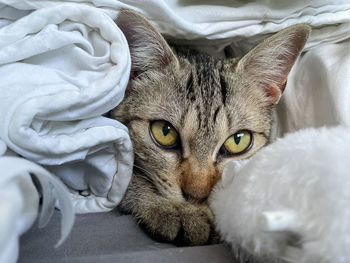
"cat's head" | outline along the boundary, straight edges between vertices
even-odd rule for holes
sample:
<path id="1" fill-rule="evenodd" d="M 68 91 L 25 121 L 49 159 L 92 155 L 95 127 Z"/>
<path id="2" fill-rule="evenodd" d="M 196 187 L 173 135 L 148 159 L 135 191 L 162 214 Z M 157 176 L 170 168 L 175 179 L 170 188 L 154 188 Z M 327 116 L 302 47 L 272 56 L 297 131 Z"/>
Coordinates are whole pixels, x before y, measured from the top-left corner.
<path id="1" fill-rule="evenodd" d="M 187 199 L 199 201 L 207 198 L 213 186 L 221 176 L 224 166 L 228 160 L 249 158 L 269 141 L 273 107 L 278 102 L 286 84 L 287 76 L 306 41 L 311 28 L 306 25 L 298 25 L 287 28 L 264 41 L 241 59 L 218 60 L 207 55 L 189 51 L 176 51 L 171 48 L 157 30 L 143 17 L 133 11 L 122 11 L 119 15 L 117 23 L 127 39 L 130 47 L 132 66 L 131 78 L 123 101 L 114 111 L 114 117 L 124 123 L 129 129 L 135 152 L 135 166 L 138 174 L 148 177 L 163 196 L 180 200 Z"/>

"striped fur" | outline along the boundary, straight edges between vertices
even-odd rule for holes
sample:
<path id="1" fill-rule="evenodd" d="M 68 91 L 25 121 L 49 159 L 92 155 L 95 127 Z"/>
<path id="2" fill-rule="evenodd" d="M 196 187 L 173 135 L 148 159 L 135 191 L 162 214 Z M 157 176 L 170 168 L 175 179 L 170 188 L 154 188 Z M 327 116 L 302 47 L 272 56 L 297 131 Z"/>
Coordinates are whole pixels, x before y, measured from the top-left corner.
<path id="1" fill-rule="evenodd" d="M 243 159 L 251 156 L 269 141 L 273 108 L 283 90 L 287 74 L 305 43 L 309 30 L 308 26 L 302 25 L 281 32 L 279 37 L 272 37 L 273 42 L 266 41 L 253 52 L 248 53 L 243 59 L 233 59 L 219 60 L 207 55 L 184 48 L 170 48 L 158 32 L 146 19 L 132 11 L 122 11 L 117 22 L 129 41 L 132 61 L 132 76 L 124 100 L 114 111 L 113 116 L 128 127 L 135 151 L 135 163 L 133 177 L 127 192 L 121 204 L 122 209 L 133 214 L 149 233 L 164 240 L 194 245 L 217 241 L 213 228 L 213 216 L 206 203 L 212 188 L 220 178 L 224 166 L 230 159 Z M 180 135 L 181 147 L 176 150 L 163 149 L 154 143 L 150 135 L 150 122 L 154 120 L 165 120 L 171 123 Z M 253 146 L 246 153 L 236 156 L 228 157 L 221 154 L 220 149 L 226 139 L 239 130 L 250 130 L 254 138 Z M 263 58 L 273 64 L 273 58 L 282 59 L 283 63 L 278 60 L 273 72 L 277 77 L 272 76 L 271 71 L 267 77 L 274 80 L 270 87 L 259 72 L 259 64 Z M 285 39 L 288 35 L 288 43 L 284 57 L 271 50 L 275 44 L 284 46 L 278 39 Z M 270 47 L 267 53 L 264 45 Z"/>

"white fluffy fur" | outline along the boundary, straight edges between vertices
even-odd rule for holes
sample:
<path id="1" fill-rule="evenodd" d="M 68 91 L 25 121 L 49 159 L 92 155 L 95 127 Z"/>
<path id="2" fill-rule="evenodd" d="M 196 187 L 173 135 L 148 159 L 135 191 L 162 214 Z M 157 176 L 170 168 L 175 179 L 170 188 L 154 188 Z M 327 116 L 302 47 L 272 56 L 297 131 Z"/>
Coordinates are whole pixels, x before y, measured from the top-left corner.
<path id="1" fill-rule="evenodd" d="M 222 179 L 215 188 L 211 197 L 210 204 L 216 217 L 217 228 L 224 240 L 231 244 L 235 253 L 242 250 L 250 252 L 257 261 L 261 260 L 265 262 L 276 261 L 319 263 L 328 262 L 337 263 L 350 261 L 350 164 L 349 160 L 350 150 L 350 128 L 344 127 L 326 128 L 302 130 L 288 135 L 265 148 L 248 161 L 240 162 L 232 162 L 226 166 Z"/>

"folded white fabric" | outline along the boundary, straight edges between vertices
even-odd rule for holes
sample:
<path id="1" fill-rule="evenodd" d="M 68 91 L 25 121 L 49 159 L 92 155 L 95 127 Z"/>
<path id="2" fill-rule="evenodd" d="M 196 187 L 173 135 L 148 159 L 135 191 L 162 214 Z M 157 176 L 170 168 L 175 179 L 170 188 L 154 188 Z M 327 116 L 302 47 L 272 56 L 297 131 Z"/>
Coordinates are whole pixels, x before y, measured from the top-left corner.
<path id="1" fill-rule="evenodd" d="M 110 210 L 118 204 L 122 197 L 130 180 L 133 162 L 132 145 L 126 128 L 116 121 L 100 116 L 120 104 L 129 78 L 130 61 L 127 43 L 123 35 L 110 17 L 98 9 L 87 5 L 71 3 L 56 5 L 49 3 L 36 11 L 28 12 L 16 9 L 16 5 L 21 6 L 21 1 L 0 1 L 0 15 L 2 27 L 0 29 L 0 137 L 12 150 L 26 158 L 43 165 L 60 177 L 71 188 L 75 208 L 78 213 Z M 22 1 L 33 6 L 41 5 L 41 1 Z M 76 191 L 85 190 L 86 197 L 81 197 Z"/>
<path id="2" fill-rule="evenodd" d="M 317 46 L 322 43 L 332 43 L 348 38 L 348 31 L 350 27 L 350 4 L 348 0 L 319 0 L 297 1 L 263 0 L 254 0 L 247 3 L 239 0 L 227 1 L 189 1 L 183 2 L 176 0 L 149 0 L 145 1 L 131 0 L 56 0 L 47 1 L 27 0 L 19 1 L 13 0 L 0 0 L 20 10 L 33 10 L 64 3 L 79 3 L 79 7 L 83 5 L 98 7 L 114 19 L 121 8 L 133 9 L 144 14 L 148 18 L 159 28 L 162 33 L 179 40 L 200 40 L 187 43 L 207 47 L 214 45 L 218 51 L 230 42 L 237 53 L 245 52 L 258 43 L 268 34 L 276 32 L 288 26 L 299 23 L 307 23 L 315 28 L 306 48 Z M 209 42 L 204 39 L 215 40 Z"/>
<path id="3" fill-rule="evenodd" d="M 68 191 L 61 181 L 57 179 L 52 175 L 41 167 L 27 160 L 17 157 L 11 151 L 7 150 L 4 142 L 0 140 L 0 205 L 1 209 L 0 218 L 0 262 L 12 263 L 17 261 L 18 253 L 19 236 L 27 230 L 32 225 L 38 214 L 39 206 L 39 193 L 32 180 L 30 173 L 35 177 L 41 189 L 43 202 L 41 208 L 41 215 L 39 219 L 39 227 L 45 226 L 52 214 L 56 201 L 58 202 L 62 215 L 62 219 L 61 238 L 57 245 L 62 243 L 69 233 L 73 225 L 74 219 L 74 213 Z"/>
<path id="4" fill-rule="evenodd" d="M 350 126 L 350 90 L 349 86 L 350 64 L 350 39 L 339 43 L 331 43 L 322 45 L 307 52 L 300 58 L 289 76 L 287 86 L 278 107 L 280 133 L 283 134 L 308 127 L 315 127 L 345 125 Z M 350 37 L 350 28 L 347 35 Z"/>
<path id="5" fill-rule="evenodd" d="M 218 183 L 211 197 L 211 205 L 215 215 L 218 228 L 224 239 L 232 244 L 233 250 L 238 253 L 240 248 L 249 252 L 255 256 L 258 262 L 283 262 L 314 263 L 342 263 L 349 262 L 350 254 L 349 246 L 350 238 L 350 212 L 348 208 L 350 201 L 350 182 L 349 178 L 350 166 L 348 159 L 350 148 L 350 128 L 340 126 L 332 128 L 306 129 L 288 135 L 263 149 L 248 161 L 231 163 L 225 167 L 222 181 Z"/>

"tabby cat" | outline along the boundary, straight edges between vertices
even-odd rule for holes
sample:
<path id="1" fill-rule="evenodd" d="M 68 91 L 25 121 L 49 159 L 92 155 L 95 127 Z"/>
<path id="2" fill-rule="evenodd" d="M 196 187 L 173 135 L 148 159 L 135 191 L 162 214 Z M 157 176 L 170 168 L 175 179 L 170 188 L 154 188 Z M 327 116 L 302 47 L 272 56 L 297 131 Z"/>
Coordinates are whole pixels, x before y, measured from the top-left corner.
<path id="1" fill-rule="evenodd" d="M 135 162 L 132 179 L 125 196 L 120 205 L 121 209 L 134 215 L 142 226 L 155 237 L 181 244 L 198 245 L 216 242 L 213 225 L 214 217 L 206 202 L 211 190 L 220 177 L 226 163 L 233 159 L 238 160 L 250 157 L 269 142 L 271 134 L 272 113 L 285 87 L 287 76 L 304 45 L 310 32 L 310 27 L 306 25 L 291 26 L 269 38 L 240 59 L 235 58 L 220 60 L 207 55 L 184 49 L 172 49 L 158 31 L 142 16 L 132 11 L 124 10 L 118 15 L 117 23 L 127 39 L 130 49 L 132 63 L 131 78 L 123 101 L 111 114 L 127 126 L 134 146 Z"/>

